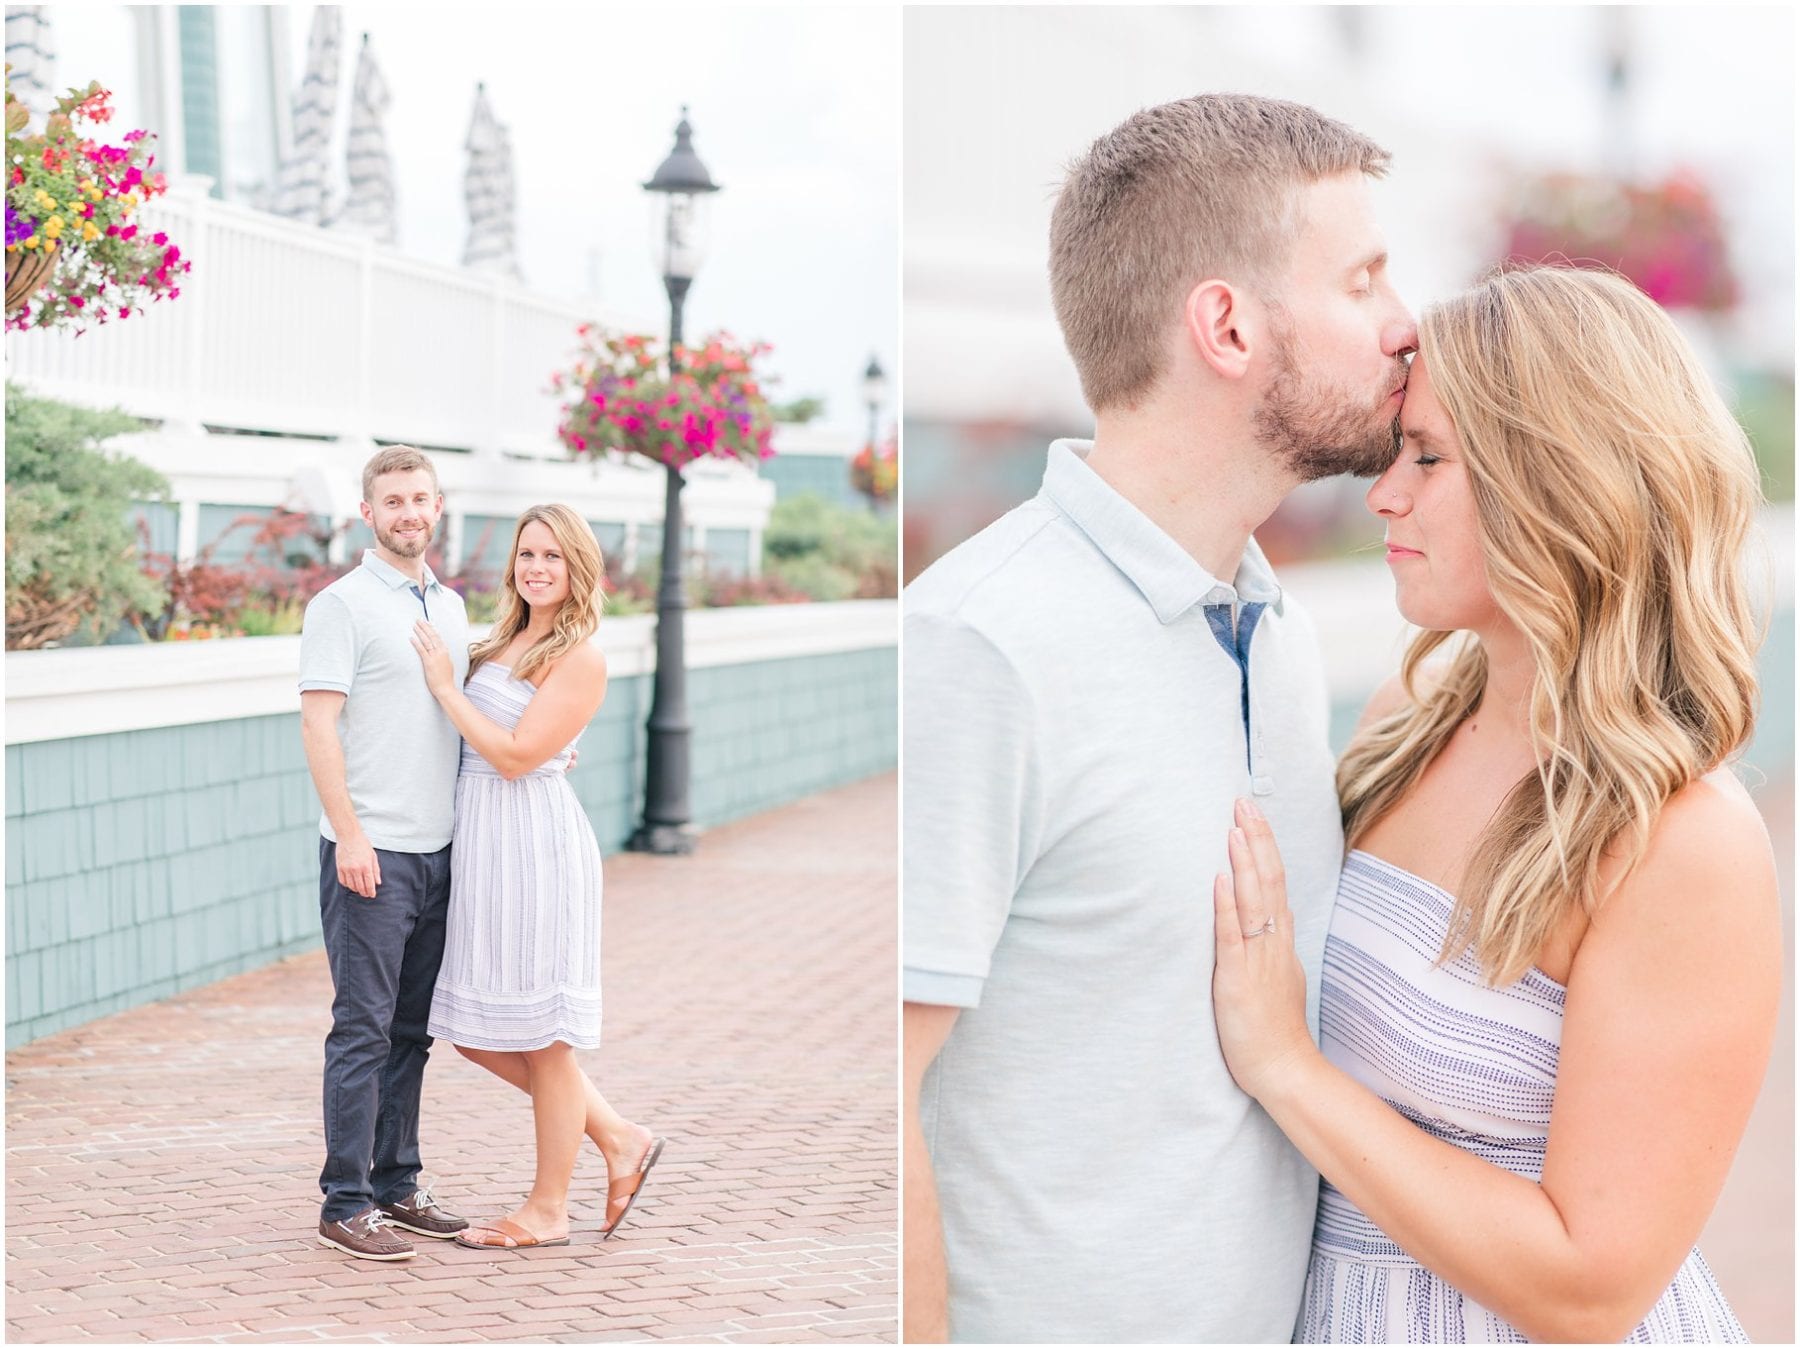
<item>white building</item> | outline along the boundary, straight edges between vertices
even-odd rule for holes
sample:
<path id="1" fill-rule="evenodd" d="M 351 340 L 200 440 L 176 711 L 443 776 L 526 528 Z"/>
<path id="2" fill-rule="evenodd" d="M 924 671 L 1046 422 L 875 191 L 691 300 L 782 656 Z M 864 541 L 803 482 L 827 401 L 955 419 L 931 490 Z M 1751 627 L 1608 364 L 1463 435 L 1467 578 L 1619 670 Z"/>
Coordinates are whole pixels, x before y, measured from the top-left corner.
<path id="1" fill-rule="evenodd" d="M 59 83 L 98 76 L 114 91 L 115 127 L 145 126 L 158 133 L 158 168 L 169 172 L 175 188 L 144 211 L 146 226 L 166 230 L 194 265 L 177 300 L 85 333 L 10 333 L 6 340 L 8 377 L 31 392 L 93 406 L 117 406 L 155 425 L 116 444 L 170 478 L 172 501 L 145 507 L 154 549 L 191 559 L 244 514 L 286 505 L 350 527 L 331 546 L 341 560 L 369 538 L 357 517 L 360 466 L 379 445 L 405 442 L 432 452 L 447 494 L 447 560 L 467 564 L 485 536 L 491 551 L 507 547 L 506 529 L 526 505 L 551 500 L 568 502 L 591 521 L 604 551 L 629 569 L 659 552 L 666 475 L 650 462 L 571 463 L 555 436 L 558 406 L 549 378 L 569 365 L 585 320 L 652 334 L 664 331 L 667 316 L 610 312 L 579 291 L 549 296 L 493 275 L 416 260 L 362 238 L 280 219 L 263 212 L 288 142 L 291 94 L 304 60 L 280 6 L 99 6 L 49 9 Z M 776 483 L 739 464 L 704 462 L 689 468 L 683 497 L 688 548 L 719 570 L 755 573 Z M 860 447 L 853 436 L 781 426 L 775 447 L 805 463 L 843 466 Z M 215 561 L 242 556 L 248 530 L 219 543 Z"/>

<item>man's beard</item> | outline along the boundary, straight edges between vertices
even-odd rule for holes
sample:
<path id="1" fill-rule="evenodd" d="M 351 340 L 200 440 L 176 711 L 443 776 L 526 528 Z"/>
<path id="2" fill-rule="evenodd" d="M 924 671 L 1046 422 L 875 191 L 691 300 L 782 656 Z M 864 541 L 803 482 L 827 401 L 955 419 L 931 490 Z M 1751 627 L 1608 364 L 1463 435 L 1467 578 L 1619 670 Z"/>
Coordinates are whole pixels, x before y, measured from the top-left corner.
<path id="1" fill-rule="evenodd" d="M 434 535 L 434 525 L 429 520 L 421 520 L 422 531 L 411 540 L 400 538 L 396 532 L 375 530 L 377 542 L 390 553 L 408 560 L 422 556 L 431 545 Z"/>
<path id="2" fill-rule="evenodd" d="M 1394 387 L 1404 382 L 1407 368 L 1397 358 L 1394 383 L 1381 393 L 1379 405 L 1369 406 L 1352 393 L 1306 380 L 1295 361 L 1293 333 L 1277 331 L 1272 374 L 1262 402 L 1252 414 L 1255 437 L 1303 482 L 1344 474 L 1362 477 L 1379 476 L 1399 454 L 1402 441 L 1398 413 L 1384 413 Z"/>

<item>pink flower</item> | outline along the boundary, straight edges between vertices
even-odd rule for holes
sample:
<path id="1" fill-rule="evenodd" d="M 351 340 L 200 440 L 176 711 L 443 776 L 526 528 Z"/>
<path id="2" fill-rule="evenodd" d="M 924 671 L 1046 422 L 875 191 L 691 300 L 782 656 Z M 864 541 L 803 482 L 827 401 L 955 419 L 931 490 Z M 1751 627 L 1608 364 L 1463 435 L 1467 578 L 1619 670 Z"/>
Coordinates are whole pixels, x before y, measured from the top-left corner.
<path id="1" fill-rule="evenodd" d="M 152 235 L 152 242 L 156 245 L 160 247 L 168 244 L 169 240 L 168 235 L 164 232 L 159 231 Z"/>
<path id="2" fill-rule="evenodd" d="M 147 133 L 145 130 L 139 129 L 126 133 L 123 138 L 126 142 L 131 143 L 138 141 L 145 137 Z"/>

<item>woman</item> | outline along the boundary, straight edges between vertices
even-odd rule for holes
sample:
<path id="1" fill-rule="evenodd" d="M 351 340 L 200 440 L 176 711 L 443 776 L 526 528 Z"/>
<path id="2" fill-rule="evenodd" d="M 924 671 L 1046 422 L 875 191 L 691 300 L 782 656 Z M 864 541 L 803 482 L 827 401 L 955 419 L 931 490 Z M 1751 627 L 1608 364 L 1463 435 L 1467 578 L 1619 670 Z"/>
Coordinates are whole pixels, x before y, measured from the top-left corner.
<path id="1" fill-rule="evenodd" d="M 1243 802 L 1229 841 L 1232 874 L 1217 879 L 1214 997 L 1229 1068 L 1325 1178 L 1297 1340 L 1743 1341 L 1744 1336 L 1693 1244 L 1720 1191 L 1764 1073 L 1777 1012 L 1781 942 L 1774 860 L 1757 810 L 1725 765 L 1751 735 L 1757 634 L 1739 565 L 1759 490 L 1747 443 L 1670 319 L 1620 277 L 1542 268 L 1501 274 L 1425 315 L 1402 414 L 1404 449 L 1367 495 L 1384 522 L 1401 613 L 1420 629 L 1398 679 L 1375 695 L 1338 771 L 1348 845 L 1320 983 L 1320 1047 L 1309 1039 L 1278 850 L 1265 822 Z M 1447 663 L 1424 661 L 1460 631 Z"/>
<path id="2" fill-rule="evenodd" d="M 467 688 L 457 688 L 443 641 L 425 621 L 416 625 L 414 637 L 430 689 L 465 740 L 457 788 L 449 913 L 444 954 L 429 1020 L 430 1034 L 452 1042 L 464 1056 L 532 1096 L 538 1161 L 530 1195 L 512 1214 L 459 1235 L 460 1245 L 506 1249 L 569 1244 L 568 1189 L 584 1131 L 605 1157 L 609 1178 L 605 1237 L 617 1231 L 664 1143 L 614 1111 L 583 1072 L 574 1051 L 600 1045 L 601 859 L 591 827 L 564 775 L 576 740 L 600 707 L 606 691 L 606 658 L 590 641 L 601 611 L 602 557 L 587 523 L 566 505 L 530 507 L 519 519 L 497 619 L 489 635 L 471 647 Z"/>

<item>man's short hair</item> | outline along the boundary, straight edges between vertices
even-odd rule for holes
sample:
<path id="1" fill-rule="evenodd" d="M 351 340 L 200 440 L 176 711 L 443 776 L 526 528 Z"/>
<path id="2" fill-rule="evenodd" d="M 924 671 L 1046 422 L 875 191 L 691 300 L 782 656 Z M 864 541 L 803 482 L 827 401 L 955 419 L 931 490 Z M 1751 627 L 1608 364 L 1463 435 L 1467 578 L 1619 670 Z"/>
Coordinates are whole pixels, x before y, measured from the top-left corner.
<path id="1" fill-rule="evenodd" d="M 1050 231 L 1050 280 L 1055 311 L 1090 409 L 1098 411 L 1145 393 L 1162 372 L 1168 331 L 1191 287 L 1211 275 L 1266 287 L 1284 270 L 1301 226 L 1297 206 L 1300 187 L 1351 170 L 1383 177 L 1390 154 L 1363 135 L 1303 104 L 1246 95 L 1208 94 L 1143 109 L 1100 138 L 1071 167 L 1055 204 Z"/>
<path id="2" fill-rule="evenodd" d="M 362 500 L 372 504 L 376 479 L 383 474 L 423 469 L 430 474 L 434 493 L 441 494 L 435 467 L 430 458 L 417 448 L 403 445 L 394 445 L 382 449 L 366 463 L 362 475 Z"/>

